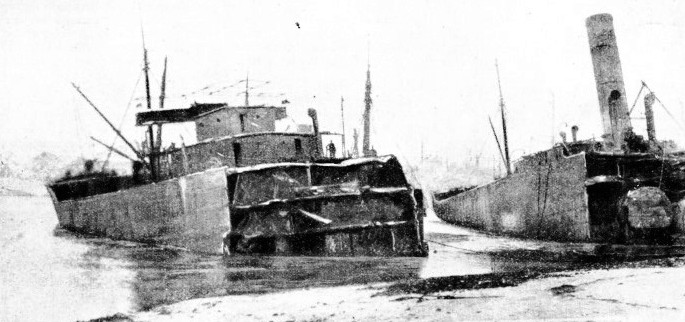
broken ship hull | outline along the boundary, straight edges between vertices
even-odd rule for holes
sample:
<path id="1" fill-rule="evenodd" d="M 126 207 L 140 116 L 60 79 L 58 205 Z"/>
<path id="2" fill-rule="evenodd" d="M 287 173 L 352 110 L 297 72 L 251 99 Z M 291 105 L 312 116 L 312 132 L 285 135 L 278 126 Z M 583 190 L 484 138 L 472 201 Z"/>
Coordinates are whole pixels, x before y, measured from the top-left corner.
<path id="1" fill-rule="evenodd" d="M 393 156 L 377 158 L 354 159 L 335 163 L 279 163 L 237 168 L 224 167 L 212 169 L 159 182 L 122 188 L 124 180 L 112 177 L 60 182 L 49 185 L 60 226 L 73 231 L 119 239 L 175 246 L 199 252 L 232 254 L 241 253 L 255 253 L 285 255 L 310 255 L 339 256 L 360 255 L 383 256 L 425 256 L 427 252 L 423 236 L 423 213 L 420 190 L 415 190 L 407 183 L 401 168 Z"/>
<path id="2" fill-rule="evenodd" d="M 534 239 L 581 242 L 633 243 L 668 242 L 671 236 L 685 231 L 683 220 L 682 203 L 684 188 L 682 165 L 683 157 L 668 160 L 651 154 L 630 154 L 616 155 L 591 152 L 568 155 L 561 146 L 525 157 L 513 174 L 485 185 L 454 195 L 434 199 L 434 210 L 438 217 L 445 221 L 494 233 Z"/>

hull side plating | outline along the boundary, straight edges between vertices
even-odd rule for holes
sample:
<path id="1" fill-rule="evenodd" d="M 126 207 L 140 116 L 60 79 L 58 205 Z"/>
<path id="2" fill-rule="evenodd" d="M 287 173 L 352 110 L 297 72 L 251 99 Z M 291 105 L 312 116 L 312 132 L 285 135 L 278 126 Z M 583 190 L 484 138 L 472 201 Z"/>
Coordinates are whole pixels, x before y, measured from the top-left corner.
<path id="1" fill-rule="evenodd" d="M 567 157 L 558 154 L 553 150 L 537 155 L 536 161 L 509 176 L 486 185 L 475 188 L 443 200 L 435 200 L 434 209 L 438 217 L 448 222 L 496 233 L 500 233 L 529 238 L 574 241 L 588 241 L 590 237 L 587 195 L 584 184 L 586 175 L 585 154 L 580 154 Z"/>
<path id="2" fill-rule="evenodd" d="M 52 195 L 60 226 L 71 230 L 118 239 L 158 243 L 186 248 L 195 251 L 215 253 L 221 250 L 220 236 L 230 229 L 228 199 L 226 187 L 226 168 L 218 168 L 203 172 L 152 184 L 139 186 L 124 190 L 70 200 L 57 200 L 53 192 Z"/>

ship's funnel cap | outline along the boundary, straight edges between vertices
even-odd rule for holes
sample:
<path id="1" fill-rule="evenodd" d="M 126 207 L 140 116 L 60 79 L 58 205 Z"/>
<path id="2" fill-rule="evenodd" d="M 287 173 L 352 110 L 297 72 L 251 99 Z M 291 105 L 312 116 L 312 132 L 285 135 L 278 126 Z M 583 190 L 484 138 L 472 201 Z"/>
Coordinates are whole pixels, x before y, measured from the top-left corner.
<path id="1" fill-rule="evenodd" d="M 596 14 L 591 16 L 586 19 L 586 26 L 588 29 L 593 28 L 597 28 L 597 26 L 606 26 L 605 30 L 608 29 L 613 29 L 613 18 L 611 14 L 605 13 L 599 13 L 601 14 Z"/>

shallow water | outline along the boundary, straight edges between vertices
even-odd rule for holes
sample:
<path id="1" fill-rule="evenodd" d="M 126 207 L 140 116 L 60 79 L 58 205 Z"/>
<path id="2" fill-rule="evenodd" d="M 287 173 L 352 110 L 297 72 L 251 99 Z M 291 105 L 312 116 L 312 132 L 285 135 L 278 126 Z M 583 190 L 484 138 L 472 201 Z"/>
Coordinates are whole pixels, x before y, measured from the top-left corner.
<path id="1" fill-rule="evenodd" d="M 113 314 L 150 309 L 156 306 L 193 298 L 237 294 L 275 292 L 290 289 L 369 283 L 441 276 L 477 274 L 551 265 L 566 265 L 562 262 L 545 263 L 490 256 L 488 252 L 501 250 L 538 249 L 542 247 L 561 247 L 556 244 L 532 242 L 487 236 L 446 224 L 429 217 L 426 221 L 426 238 L 429 242 L 430 254 L 428 258 L 383 258 L 361 257 L 337 258 L 309 257 L 264 257 L 238 256 L 225 259 L 217 255 L 206 255 L 134 243 L 77 235 L 56 228 L 57 221 L 50 199 L 43 197 L 0 197 L 0 259 L 0 273 L 2 284 L 0 288 L 0 321 L 34 321 L 41 320 L 62 321 L 85 320 Z"/>

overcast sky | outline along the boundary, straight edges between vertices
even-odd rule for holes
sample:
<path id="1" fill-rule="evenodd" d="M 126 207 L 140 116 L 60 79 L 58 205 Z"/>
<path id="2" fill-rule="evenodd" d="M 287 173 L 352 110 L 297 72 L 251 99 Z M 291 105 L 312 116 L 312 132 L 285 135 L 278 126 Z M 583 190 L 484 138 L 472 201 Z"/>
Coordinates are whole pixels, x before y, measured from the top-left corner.
<path id="1" fill-rule="evenodd" d="M 288 98 L 289 113 L 296 122 L 307 122 L 306 107 L 317 107 L 324 130 L 340 131 L 340 96 L 344 96 L 348 142 L 352 142 L 352 128 L 361 128 L 367 58 L 371 65 L 373 104 L 372 143 L 381 154 L 392 153 L 411 160 L 419 157 L 422 140 L 427 154 L 438 154 L 456 162 L 477 154 L 490 160 L 498 153 L 486 118 L 491 114 L 497 120 L 498 92 L 494 60 L 499 61 L 503 92 L 508 112 L 511 147 L 514 157 L 548 147 L 561 131 L 579 124 L 581 139 L 601 136 L 600 117 L 584 19 L 595 13 L 613 14 L 629 104 L 633 102 L 644 79 L 681 124 L 685 124 L 682 91 L 685 87 L 685 4 L 677 1 L 202 1 L 0 1 L 0 147 L 24 158 L 46 150 L 67 158 L 81 155 L 102 157 L 107 153 L 88 139 L 91 134 L 110 143 L 114 135 L 70 85 L 76 82 L 115 124 L 121 123 L 131 97 L 143 96 L 143 82 L 136 84 L 141 74 L 142 54 L 141 25 L 150 57 L 154 106 L 159 92 L 164 56 L 168 56 L 167 108 L 185 108 L 192 102 L 222 101 L 237 105 L 245 102 L 236 86 L 208 96 L 209 91 L 237 83 L 248 73 L 251 80 L 251 104 L 276 104 Z M 660 107 L 656 107 L 657 135 L 684 144 L 685 132 Z M 123 129 L 127 136 L 139 141 L 142 133 L 133 126 L 134 113 L 142 110 L 134 99 L 127 113 Z M 644 133 L 644 119 L 632 120 L 638 133 Z M 633 115 L 642 118 L 642 99 Z M 210 90 L 196 92 L 210 84 Z"/>

